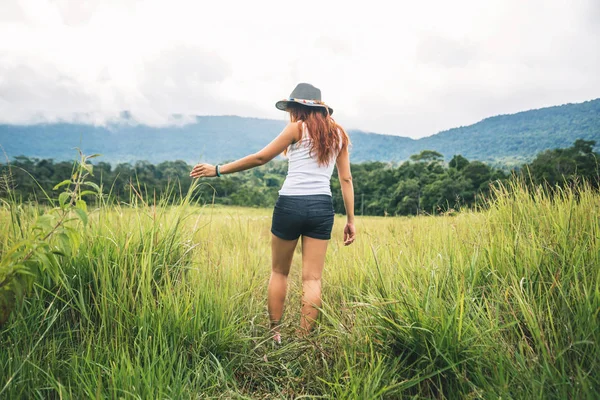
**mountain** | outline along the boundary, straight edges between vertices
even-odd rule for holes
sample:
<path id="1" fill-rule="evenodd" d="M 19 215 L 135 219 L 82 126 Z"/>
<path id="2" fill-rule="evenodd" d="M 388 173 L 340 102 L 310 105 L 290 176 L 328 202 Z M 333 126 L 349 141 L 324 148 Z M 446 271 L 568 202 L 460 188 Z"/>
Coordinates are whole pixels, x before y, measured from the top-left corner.
<path id="1" fill-rule="evenodd" d="M 524 161 L 531 161 L 537 153 L 547 149 L 570 147 L 576 139 L 595 140 L 597 144 L 596 149 L 600 147 L 600 98 L 582 103 L 557 106 L 522 112 L 510 115 L 500 115 L 485 119 L 473 125 L 451 129 L 419 140 L 424 148 L 438 150 L 447 157 L 453 154 L 461 154 L 469 159 L 476 159 L 486 161 L 506 161 L 512 159 Z"/>
<path id="2" fill-rule="evenodd" d="M 57 160 L 70 160 L 76 156 L 74 148 L 79 147 L 87 154 L 99 153 L 103 155 L 102 161 L 114 163 L 144 160 L 154 163 L 170 160 L 183 160 L 191 164 L 201 161 L 218 162 L 239 158 L 258 150 L 271 141 L 285 125 L 285 121 L 229 116 L 198 116 L 193 123 L 183 126 L 153 127 L 133 124 L 127 121 L 101 126 L 67 123 L 38 124 L 34 125 L 0 125 L 0 144 L 9 158 L 23 155 L 33 158 L 49 158 Z M 353 145 L 351 158 L 353 162 L 372 161 L 402 161 L 425 149 L 439 151 L 448 161 L 454 154 L 460 154 L 471 160 L 479 160 L 497 163 L 517 163 L 531 160 L 538 152 L 551 148 L 568 147 L 577 139 L 596 140 L 600 146 L 600 99 L 577 104 L 571 104 L 521 112 L 516 114 L 491 117 L 472 125 L 451 129 L 417 140 L 404 137 L 348 130 Z"/>

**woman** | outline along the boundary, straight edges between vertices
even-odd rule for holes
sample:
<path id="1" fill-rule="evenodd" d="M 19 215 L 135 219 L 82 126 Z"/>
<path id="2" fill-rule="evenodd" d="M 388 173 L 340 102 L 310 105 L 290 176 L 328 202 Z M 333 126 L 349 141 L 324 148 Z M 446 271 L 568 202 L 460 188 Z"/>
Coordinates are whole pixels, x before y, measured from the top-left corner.
<path id="1" fill-rule="evenodd" d="M 194 178 L 219 176 L 245 170 L 262 165 L 282 153 L 287 154 L 289 160 L 288 173 L 279 195 L 273 214 L 272 225 L 272 270 L 268 290 L 268 309 L 274 341 L 281 343 L 279 324 L 282 316 L 287 287 L 287 279 L 296 245 L 302 235 L 302 268 L 303 290 L 301 324 L 301 334 L 309 333 L 316 319 L 321 302 L 321 277 L 334 219 L 330 183 L 334 162 L 337 167 L 347 216 L 347 221 L 344 231 L 344 245 L 350 245 L 355 239 L 356 231 L 354 225 L 354 197 L 348 150 L 349 140 L 345 131 L 331 117 L 333 110 L 321 101 L 321 91 L 310 84 L 299 83 L 288 98 L 276 103 L 276 108 L 290 112 L 290 122 L 274 141 L 258 152 L 224 165 L 197 164 L 190 174 Z"/>

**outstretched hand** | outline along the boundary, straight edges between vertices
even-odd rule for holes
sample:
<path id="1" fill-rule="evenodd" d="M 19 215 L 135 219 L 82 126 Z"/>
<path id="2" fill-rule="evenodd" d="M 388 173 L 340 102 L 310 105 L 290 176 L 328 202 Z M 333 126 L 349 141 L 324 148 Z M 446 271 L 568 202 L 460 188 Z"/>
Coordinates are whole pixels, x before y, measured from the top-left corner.
<path id="1" fill-rule="evenodd" d="M 355 241 L 356 233 L 356 229 L 353 223 L 347 223 L 344 229 L 344 245 L 347 246 L 351 244 Z"/>
<path id="2" fill-rule="evenodd" d="M 213 177 L 217 176 L 216 171 L 216 167 L 212 165 L 208 164 L 197 164 L 192 170 L 189 175 L 193 178 L 206 177 Z"/>

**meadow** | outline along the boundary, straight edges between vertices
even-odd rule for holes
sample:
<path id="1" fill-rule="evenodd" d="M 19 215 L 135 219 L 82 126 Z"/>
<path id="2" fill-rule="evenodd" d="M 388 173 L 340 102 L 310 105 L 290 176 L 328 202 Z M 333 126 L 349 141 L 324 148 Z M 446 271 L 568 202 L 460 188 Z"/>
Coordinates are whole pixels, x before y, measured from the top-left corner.
<path id="1" fill-rule="evenodd" d="M 393 217 L 357 217 L 357 243 L 345 248 L 342 243 L 343 216 L 337 216 L 324 270 L 322 312 L 315 331 L 307 338 L 296 338 L 301 292 L 299 247 L 292 268 L 281 346 L 274 346 L 268 335 L 266 289 L 270 271 L 270 209 L 194 205 L 184 200 L 178 205 L 133 203 L 88 206 L 85 217 L 65 221 L 66 235 L 48 237 L 49 246 L 64 245 L 50 256 L 55 269 L 41 270 L 0 331 L 0 398 L 17 399 L 122 398 L 126 399 L 199 398 L 466 399 L 598 399 L 600 387 L 600 193 L 584 185 L 549 193 L 514 182 L 497 188 L 485 207 L 443 216 Z M 0 209 L 0 257 L 8 260 L 23 239 L 35 233 L 50 207 L 6 202 Z"/>

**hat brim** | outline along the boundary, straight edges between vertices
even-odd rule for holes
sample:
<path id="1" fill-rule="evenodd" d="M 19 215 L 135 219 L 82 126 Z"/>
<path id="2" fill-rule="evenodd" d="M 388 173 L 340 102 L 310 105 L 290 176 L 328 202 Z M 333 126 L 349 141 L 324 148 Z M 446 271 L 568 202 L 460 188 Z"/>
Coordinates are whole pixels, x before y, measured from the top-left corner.
<path id="1" fill-rule="evenodd" d="M 281 100 L 279 101 L 275 104 L 276 108 L 283 111 L 287 111 L 289 103 L 296 103 L 304 106 L 313 107 L 318 107 L 327 108 L 329 111 L 329 115 L 333 114 L 333 109 L 325 104 L 314 103 L 310 103 L 301 99 L 284 99 L 286 100 Z"/>

